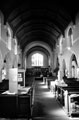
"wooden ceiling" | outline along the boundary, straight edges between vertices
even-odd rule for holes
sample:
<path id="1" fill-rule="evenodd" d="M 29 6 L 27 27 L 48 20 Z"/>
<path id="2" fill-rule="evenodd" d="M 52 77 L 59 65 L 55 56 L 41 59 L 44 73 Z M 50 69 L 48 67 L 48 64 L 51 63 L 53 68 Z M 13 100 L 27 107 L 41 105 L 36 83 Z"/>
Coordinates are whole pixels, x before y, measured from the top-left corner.
<path id="1" fill-rule="evenodd" d="M 75 22 L 75 16 L 78 11 L 78 6 L 77 2 L 60 0 L 61 1 L 53 0 L 55 1 L 51 0 L 52 1 L 48 0 L 46 1 L 42 0 L 38 1 L 40 0 L 35 1 L 35 0 L 1 0 L 0 8 L 4 15 L 4 20 L 8 22 L 13 30 L 14 36 L 16 35 L 16 36 L 18 40 L 18 43 L 21 47 L 23 51 L 24 49 L 29 42 L 37 41 L 37 40 L 45 42 L 50 46 L 52 50 L 54 49 L 59 36 L 62 34 L 64 34 L 64 31 L 68 25 L 71 21 Z"/>

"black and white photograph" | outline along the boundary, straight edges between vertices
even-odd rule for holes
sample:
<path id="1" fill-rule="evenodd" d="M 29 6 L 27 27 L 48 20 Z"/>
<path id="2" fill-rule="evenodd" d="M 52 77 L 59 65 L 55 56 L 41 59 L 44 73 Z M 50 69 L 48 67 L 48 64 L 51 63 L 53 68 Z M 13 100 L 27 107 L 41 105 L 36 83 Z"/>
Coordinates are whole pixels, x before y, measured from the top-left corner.
<path id="1" fill-rule="evenodd" d="M 0 120 L 79 120 L 79 5 L 78 1 L 70 0 L 0 0 Z"/>

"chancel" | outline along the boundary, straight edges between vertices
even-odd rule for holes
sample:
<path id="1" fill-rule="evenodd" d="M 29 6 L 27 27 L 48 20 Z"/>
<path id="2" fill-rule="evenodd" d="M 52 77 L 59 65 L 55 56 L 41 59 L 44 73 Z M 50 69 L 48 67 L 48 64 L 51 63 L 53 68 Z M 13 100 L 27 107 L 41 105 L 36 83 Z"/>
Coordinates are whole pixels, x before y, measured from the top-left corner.
<path id="1" fill-rule="evenodd" d="M 56 1 L 45 0 L 47 1 L 39 0 L 5 0 L 1 0 L 0 3 L 0 120 L 79 120 L 79 4 L 75 1 L 61 1 L 55 0 Z"/>

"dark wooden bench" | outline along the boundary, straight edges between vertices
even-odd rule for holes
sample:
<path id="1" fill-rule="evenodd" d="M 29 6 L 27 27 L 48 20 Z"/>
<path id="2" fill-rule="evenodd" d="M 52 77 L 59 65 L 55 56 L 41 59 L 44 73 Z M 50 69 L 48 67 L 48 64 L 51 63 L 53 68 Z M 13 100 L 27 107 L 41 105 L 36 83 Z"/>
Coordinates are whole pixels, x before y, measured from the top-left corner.
<path id="1" fill-rule="evenodd" d="M 68 115 L 68 116 L 72 116 L 74 113 L 77 114 L 77 112 L 73 112 L 76 111 L 76 108 L 73 108 L 73 104 L 74 106 L 78 106 L 79 100 L 79 86 L 78 85 L 76 86 L 63 86 L 65 87 L 56 85 L 56 89 L 55 93 L 56 91 L 55 95 L 56 99 L 61 103 L 62 107 L 64 107 L 65 108 Z M 78 112 L 79 115 L 79 110 Z"/>
<path id="2" fill-rule="evenodd" d="M 9 118 L 26 118 L 30 119 L 32 116 L 32 105 L 31 107 L 32 103 L 30 102 L 32 102 L 31 98 L 32 99 L 31 95 L 32 96 L 30 92 L 30 91 L 26 94 L 0 94 L 0 117 Z"/>
<path id="3" fill-rule="evenodd" d="M 3 80 L 0 84 L 0 94 L 5 91 L 9 89 L 9 80 Z"/>

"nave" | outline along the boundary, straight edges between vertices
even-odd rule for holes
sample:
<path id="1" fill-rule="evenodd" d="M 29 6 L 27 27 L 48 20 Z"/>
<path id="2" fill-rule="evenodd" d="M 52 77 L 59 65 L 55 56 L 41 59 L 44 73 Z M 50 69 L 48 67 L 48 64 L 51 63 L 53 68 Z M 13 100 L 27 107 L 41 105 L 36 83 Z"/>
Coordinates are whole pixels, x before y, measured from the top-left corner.
<path id="1" fill-rule="evenodd" d="M 60 104 L 55 98 L 54 93 L 49 90 L 47 86 L 44 82 L 40 80 L 36 80 L 35 83 L 35 88 L 34 92 L 35 90 L 34 97 L 34 101 L 32 113 L 32 118 L 29 119 L 32 120 L 79 120 L 79 118 L 75 117 L 77 118 L 73 117 L 68 117 L 68 116 Z M 27 120 L 27 118 L 0 118 L 0 120 Z"/>
<path id="2" fill-rule="evenodd" d="M 42 81 L 36 81 L 35 90 L 35 102 L 33 110 L 33 120 L 78 120 L 79 118 L 74 118 L 74 117 L 72 118 L 67 116 L 67 115 L 64 110 L 61 106 L 59 102 L 56 100 L 54 95 L 53 92 L 52 92 L 47 88 L 47 84 L 46 86 Z"/>
<path id="3" fill-rule="evenodd" d="M 60 106 L 59 104 L 55 99 L 53 93 L 50 92 L 50 91 L 44 83 L 39 81 L 36 81 L 35 94 L 35 103 L 33 112 L 33 116 L 34 120 L 69 120 L 67 116 L 63 110 Z"/>
<path id="4" fill-rule="evenodd" d="M 79 119 L 77 116 L 79 116 L 79 7 L 77 3 L 72 1 L 69 4 L 69 1 L 48 1 L 50 0 L 45 1 L 41 0 L 35 1 L 31 0 L 27 1 L 19 0 L 10 0 L 6 1 L 2 0 L 0 5 L 0 120 L 11 120 L 10 117 L 15 117 L 19 120 L 27 120 L 31 116 L 33 120 L 68 120 Z M 52 82 L 57 83 L 55 89 L 56 87 L 56 94 L 55 98 L 53 94 L 48 88 L 53 87 Z M 33 81 L 33 77 L 41 78 L 45 78 L 49 85 L 48 86 L 41 81 Z M 68 117 L 72 113 L 76 114 L 77 119 Z M 32 104 L 32 98 L 35 98 L 33 106 Z M 33 95 L 33 89 L 36 92 Z M 67 112 L 63 109 L 64 107 L 67 111 Z M 32 111 L 32 116 L 30 115 Z M 17 120 L 15 119 L 13 118 L 13 120 Z"/>

